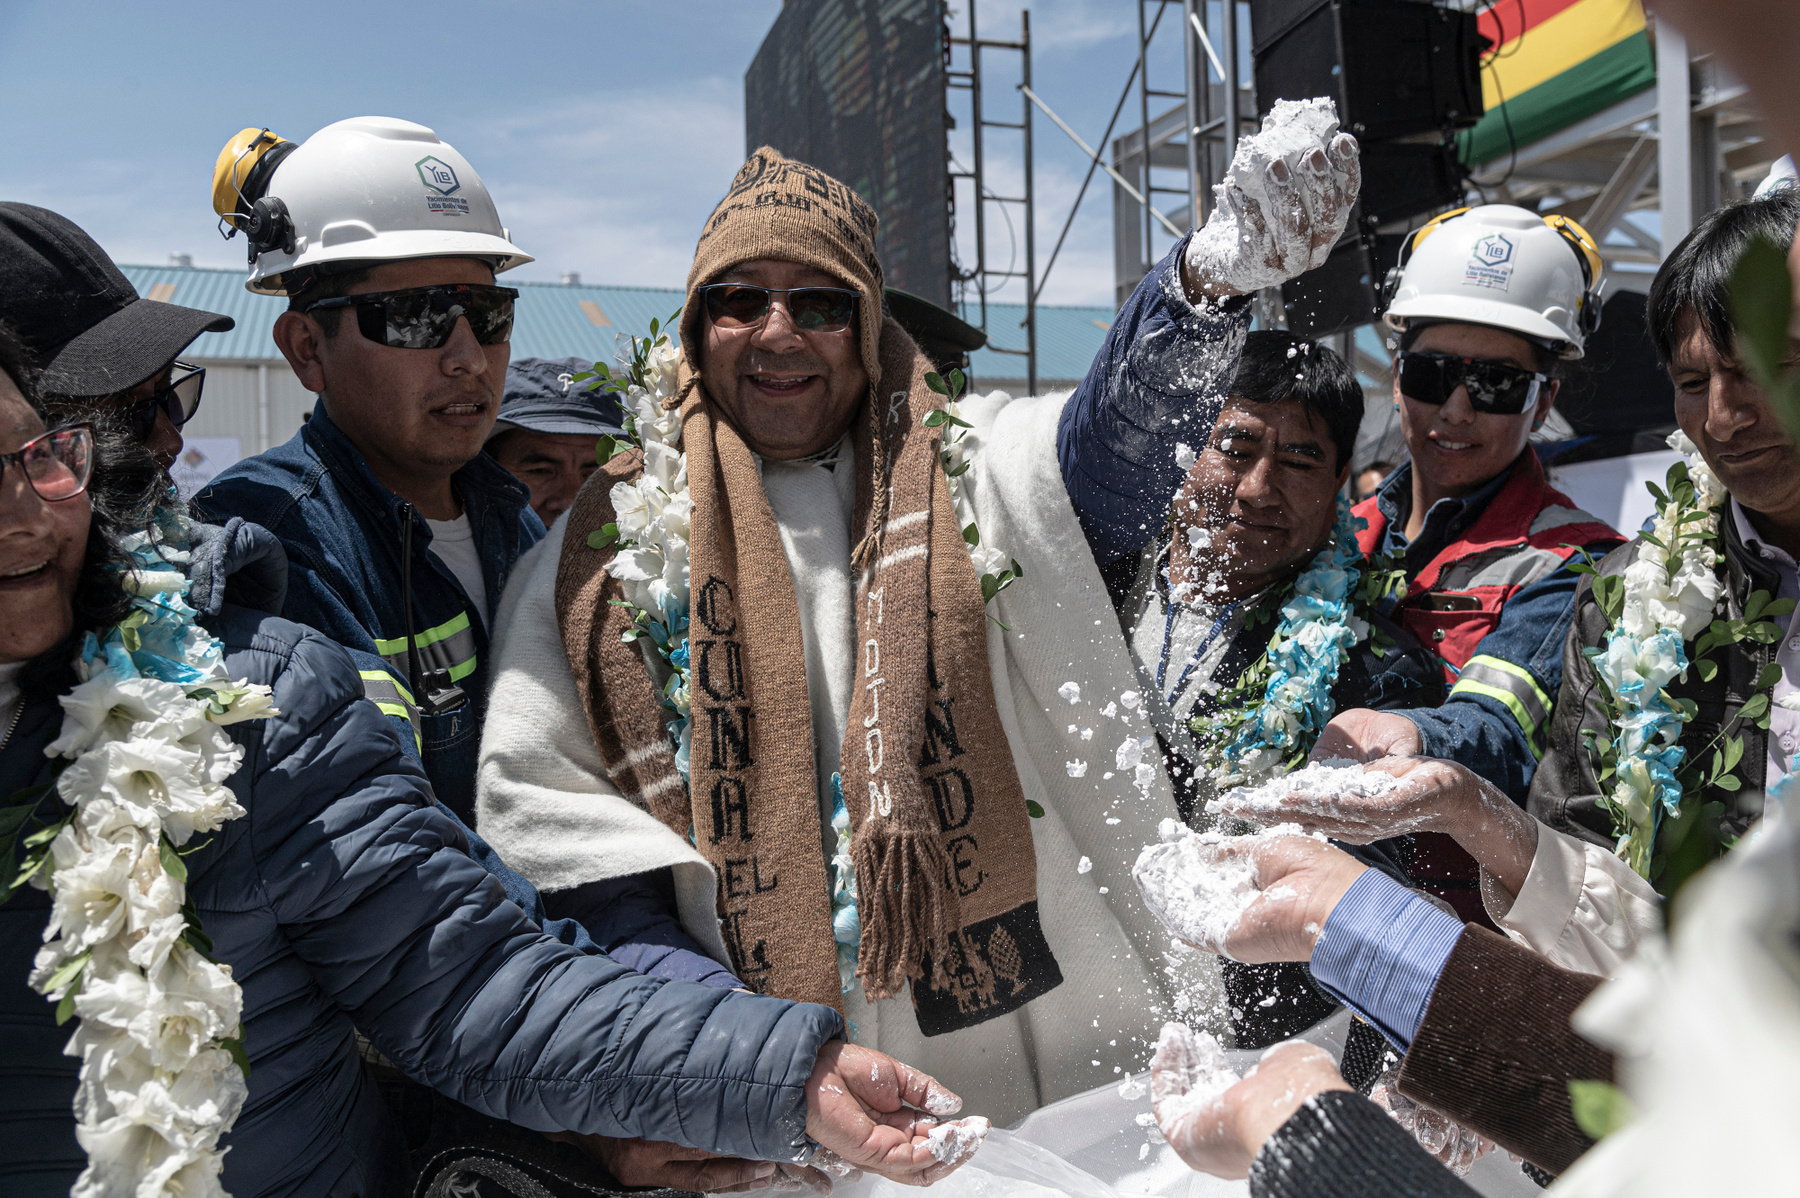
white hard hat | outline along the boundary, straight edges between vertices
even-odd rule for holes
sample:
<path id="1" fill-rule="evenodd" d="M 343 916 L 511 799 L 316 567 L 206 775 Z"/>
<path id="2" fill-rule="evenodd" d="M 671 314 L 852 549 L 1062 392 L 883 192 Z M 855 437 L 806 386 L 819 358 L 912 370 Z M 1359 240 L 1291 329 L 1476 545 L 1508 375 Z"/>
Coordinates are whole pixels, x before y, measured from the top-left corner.
<path id="1" fill-rule="evenodd" d="M 1408 236 L 1399 265 L 1389 276 L 1384 320 L 1391 329 L 1404 330 L 1409 324 L 1450 322 L 1486 325 L 1517 333 L 1571 360 L 1583 356 L 1586 338 L 1599 326 L 1602 261 L 1592 238 L 1574 222 L 1559 216 L 1546 217 L 1514 205 L 1483 205 L 1442 215 Z"/>
<path id="2" fill-rule="evenodd" d="M 329 124 L 278 160 L 261 196 L 245 196 L 255 205 L 260 223 L 238 222 L 253 237 L 248 290 L 268 294 L 285 294 L 287 271 L 341 261 L 386 261 L 449 256 L 478 258 L 491 262 L 496 273 L 533 261 L 513 245 L 483 182 L 465 158 L 423 125 L 386 117 L 358 117 Z"/>

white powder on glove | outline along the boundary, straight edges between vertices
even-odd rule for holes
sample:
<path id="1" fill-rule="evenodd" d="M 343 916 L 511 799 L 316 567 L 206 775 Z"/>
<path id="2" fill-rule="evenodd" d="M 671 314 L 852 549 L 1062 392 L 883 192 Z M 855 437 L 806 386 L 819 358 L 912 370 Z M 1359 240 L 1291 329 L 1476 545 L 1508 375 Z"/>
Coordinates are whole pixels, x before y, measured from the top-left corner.
<path id="1" fill-rule="evenodd" d="M 1189 241 L 1185 260 L 1196 278 L 1225 285 L 1242 294 L 1277 285 L 1323 263 L 1345 227 L 1360 190 L 1360 167 L 1355 139 L 1340 132 L 1334 104 L 1327 97 L 1298 101 L 1278 100 L 1256 135 L 1240 140 L 1225 180 L 1215 188 L 1216 205 L 1204 228 Z"/>

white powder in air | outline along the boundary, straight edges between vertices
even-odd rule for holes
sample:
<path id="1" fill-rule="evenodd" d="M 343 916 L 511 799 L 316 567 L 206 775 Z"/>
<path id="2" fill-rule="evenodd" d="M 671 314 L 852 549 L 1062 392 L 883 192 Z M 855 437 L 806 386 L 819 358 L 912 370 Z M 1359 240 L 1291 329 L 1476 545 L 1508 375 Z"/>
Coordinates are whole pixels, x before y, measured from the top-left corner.
<path id="1" fill-rule="evenodd" d="M 1135 710 L 1141 702 L 1141 694 L 1134 690 L 1129 690 L 1120 694 L 1119 703 L 1128 710 Z"/>
<path id="2" fill-rule="evenodd" d="M 1128 737 L 1115 749 L 1115 768 L 1120 771 L 1133 770 L 1143 759 L 1144 743 L 1135 737 Z"/>
<path id="3" fill-rule="evenodd" d="M 974 1154 L 988 1135 L 990 1124 L 986 1117 L 972 1116 L 964 1119 L 938 1125 L 929 1132 L 927 1138 L 929 1148 L 936 1160 L 942 1163 L 961 1162 Z"/>
<path id="4" fill-rule="evenodd" d="M 1184 471 L 1189 470 L 1197 460 L 1197 455 L 1194 449 L 1185 443 L 1177 441 L 1175 448 L 1175 462 L 1178 468 Z"/>
<path id="5" fill-rule="evenodd" d="M 1125 1079 L 1116 1090 L 1118 1095 L 1122 1100 L 1134 1101 L 1145 1097 L 1148 1092 L 1146 1083 L 1128 1074 Z"/>
<path id="6" fill-rule="evenodd" d="M 1082 875 L 1086 874 L 1092 870 L 1093 866 L 1091 859 L 1085 855 L 1080 857 L 1077 867 L 1077 873 Z"/>
<path id="7" fill-rule="evenodd" d="M 1080 698 L 1080 685 L 1073 681 L 1067 681 L 1058 688 L 1057 694 L 1071 704 L 1079 703 Z"/>
<path id="8" fill-rule="evenodd" d="M 1079 739 L 1086 742 L 1093 740 L 1093 732 L 1091 728 L 1081 728 Z"/>
<path id="9" fill-rule="evenodd" d="M 1087 774 L 1088 764 L 1084 759 L 1065 762 L 1067 775 L 1071 778 L 1082 778 Z"/>

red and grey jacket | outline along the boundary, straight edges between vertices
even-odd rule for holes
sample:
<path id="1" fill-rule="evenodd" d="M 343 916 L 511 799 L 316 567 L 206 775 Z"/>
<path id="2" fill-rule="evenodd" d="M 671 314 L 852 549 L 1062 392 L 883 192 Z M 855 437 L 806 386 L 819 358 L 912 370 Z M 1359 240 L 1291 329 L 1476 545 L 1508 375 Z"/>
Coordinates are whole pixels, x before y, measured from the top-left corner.
<path id="1" fill-rule="evenodd" d="M 1573 613 L 1577 576 L 1565 568 L 1585 550 L 1599 558 L 1625 538 L 1549 485 L 1535 453 L 1527 449 L 1501 479 L 1464 500 L 1445 500 L 1434 506 L 1419 537 L 1406 547 L 1407 587 L 1389 610 L 1391 617 L 1437 654 L 1450 690 L 1441 708 L 1399 711 L 1419 727 L 1424 753 L 1463 763 L 1523 804 L 1537 761 L 1543 756 L 1549 719 L 1562 675 L 1562 648 Z M 1447 898 L 1465 919 L 1487 923 L 1475 887 L 1476 863 L 1447 836 L 1423 833 L 1417 837 L 1411 875 L 1427 889 Z M 1390 519 L 1401 520 L 1410 497 L 1410 468 L 1405 468 L 1354 511 L 1369 525 L 1358 534 L 1365 555 L 1376 556 L 1386 540 Z"/>

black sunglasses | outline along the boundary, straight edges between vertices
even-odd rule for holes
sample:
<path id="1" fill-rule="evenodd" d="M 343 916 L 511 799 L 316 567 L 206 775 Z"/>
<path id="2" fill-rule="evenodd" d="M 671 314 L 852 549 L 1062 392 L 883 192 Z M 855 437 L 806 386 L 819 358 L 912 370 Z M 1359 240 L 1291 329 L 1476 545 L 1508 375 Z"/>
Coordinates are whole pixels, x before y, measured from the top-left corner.
<path id="1" fill-rule="evenodd" d="M 93 467 L 93 433 L 90 425 L 81 424 L 47 432 L 27 442 L 18 451 L 0 455 L 0 477 L 7 467 L 17 463 L 27 483 L 39 498 L 48 502 L 67 500 L 80 494 L 88 487 Z"/>
<path id="2" fill-rule="evenodd" d="M 195 414 L 202 398 L 206 369 L 178 361 L 173 364 L 174 370 L 186 373 L 172 374 L 169 382 L 148 396 L 131 403 L 125 409 L 130 435 L 140 443 L 148 440 L 155 428 L 157 414 L 162 411 L 177 430 L 183 427 Z"/>
<path id="3" fill-rule="evenodd" d="M 1410 399 L 1435 406 L 1444 405 L 1459 386 L 1466 386 L 1471 406 L 1479 413 L 1514 415 L 1521 413 L 1536 402 L 1549 376 L 1506 363 L 1470 359 L 1452 355 L 1401 351 L 1398 356 L 1398 381 L 1401 394 Z"/>
<path id="4" fill-rule="evenodd" d="M 509 342 L 514 322 L 514 302 L 519 294 L 518 290 L 491 285 L 447 284 L 324 299 L 306 307 L 306 313 L 335 308 L 354 308 L 363 337 L 392 348 L 437 349 L 448 343 L 458 319 L 466 317 L 478 343 L 486 346 Z"/>
<path id="5" fill-rule="evenodd" d="M 718 283 L 700 288 L 708 317 L 718 326 L 728 328 L 748 327 L 761 323 L 770 313 L 774 296 L 781 295 L 795 327 L 803 332 L 835 333 L 848 329 L 854 320 L 860 295 L 852 290 L 828 287 L 777 289 L 744 284 Z"/>

